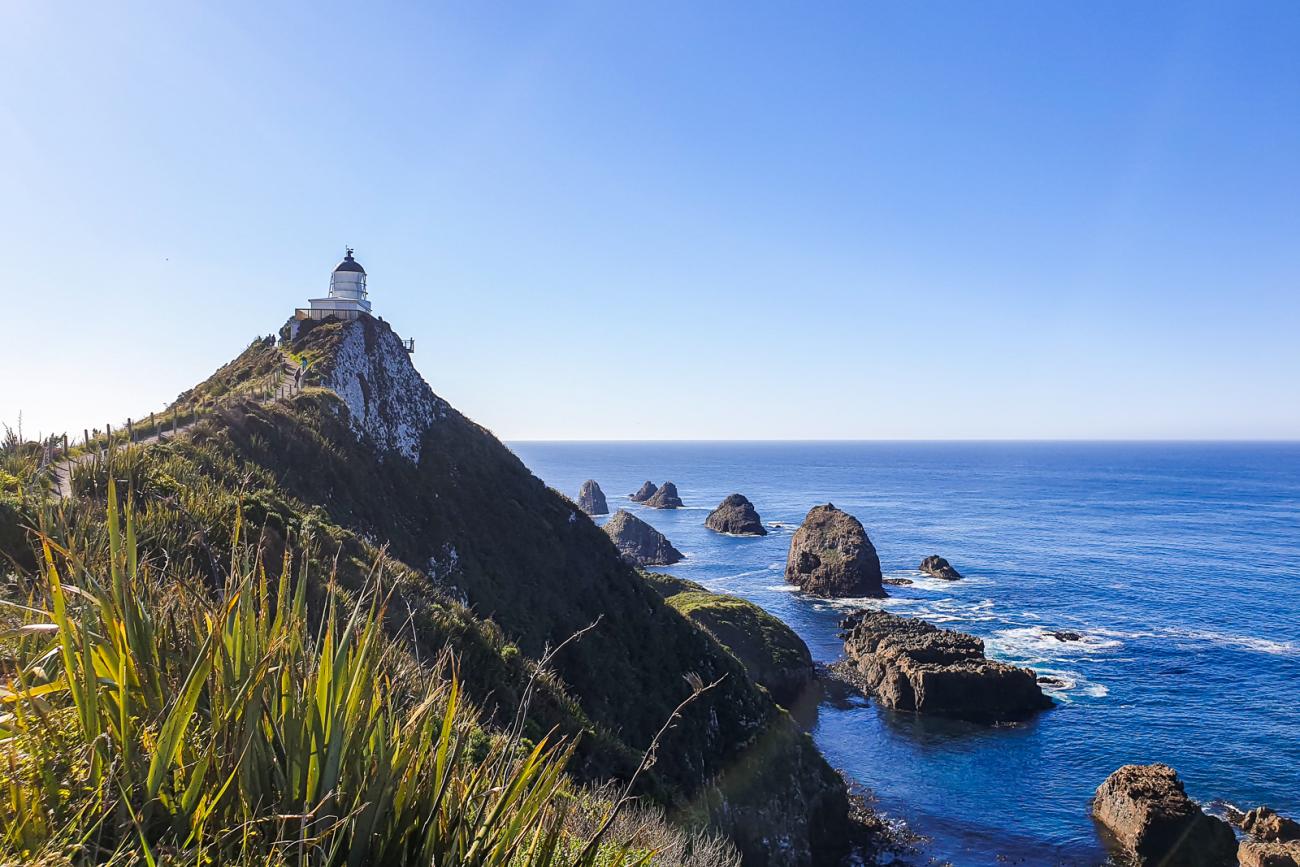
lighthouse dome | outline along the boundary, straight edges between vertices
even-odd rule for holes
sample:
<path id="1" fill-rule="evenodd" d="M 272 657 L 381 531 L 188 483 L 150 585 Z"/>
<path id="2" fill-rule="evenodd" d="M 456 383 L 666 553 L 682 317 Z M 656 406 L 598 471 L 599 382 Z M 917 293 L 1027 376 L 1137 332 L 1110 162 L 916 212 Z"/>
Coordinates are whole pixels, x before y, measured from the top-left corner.
<path id="1" fill-rule="evenodd" d="M 364 269 L 353 257 L 353 252 L 351 248 L 348 248 L 344 259 L 335 267 L 334 272 L 358 272 L 363 275 L 366 273 Z"/>

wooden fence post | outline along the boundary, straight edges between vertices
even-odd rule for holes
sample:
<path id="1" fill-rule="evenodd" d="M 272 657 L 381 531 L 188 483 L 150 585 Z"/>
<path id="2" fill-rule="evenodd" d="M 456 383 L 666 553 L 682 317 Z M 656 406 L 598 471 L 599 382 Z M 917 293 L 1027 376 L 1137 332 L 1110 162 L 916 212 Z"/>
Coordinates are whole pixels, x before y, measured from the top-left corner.
<path id="1" fill-rule="evenodd" d="M 83 429 L 84 443 L 85 447 L 89 450 L 90 441 L 90 437 L 88 429 Z"/>

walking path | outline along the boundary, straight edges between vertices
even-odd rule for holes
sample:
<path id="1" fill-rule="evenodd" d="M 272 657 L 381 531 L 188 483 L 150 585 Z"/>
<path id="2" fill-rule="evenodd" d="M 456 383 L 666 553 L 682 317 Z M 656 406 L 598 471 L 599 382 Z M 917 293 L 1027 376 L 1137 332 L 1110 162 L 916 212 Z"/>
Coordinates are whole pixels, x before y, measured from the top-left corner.
<path id="1" fill-rule="evenodd" d="M 106 454 L 106 448 L 97 451 L 84 453 L 75 457 L 67 457 L 50 465 L 55 488 L 60 498 L 69 499 L 73 495 L 72 478 L 74 467 L 101 458 Z M 286 400 L 301 391 L 300 368 L 288 355 L 282 353 L 283 365 L 273 396 L 267 400 Z M 160 429 L 155 434 L 132 441 L 130 445 L 144 445 L 173 438 L 185 432 L 198 422 L 197 418 L 168 431 Z"/>

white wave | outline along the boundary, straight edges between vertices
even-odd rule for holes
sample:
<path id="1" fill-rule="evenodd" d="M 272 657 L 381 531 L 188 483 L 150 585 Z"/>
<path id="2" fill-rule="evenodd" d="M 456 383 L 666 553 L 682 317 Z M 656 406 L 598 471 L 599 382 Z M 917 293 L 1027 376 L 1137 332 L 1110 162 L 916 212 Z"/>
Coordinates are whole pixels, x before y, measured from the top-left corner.
<path id="1" fill-rule="evenodd" d="M 1080 639 L 1075 641 L 1064 641 L 1057 638 L 1052 630 L 1039 625 L 998 630 L 985 642 L 991 653 L 1031 662 L 1047 662 L 1063 658 L 1086 656 L 1113 651 L 1123 646 L 1123 642 L 1115 638 L 1101 637 L 1094 632 L 1079 632 Z"/>
<path id="2" fill-rule="evenodd" d="M 1123 639 L 1167 639 L 1176 641 L 1206 643 L 1264 654 L 1295 657 L 1300 655 L 1300 644 L 1290 641 L 1234 634 L 1211 630 L 1202 630 L 1180 627 L 1160 627 L 1147 630 L 1120 630 L 1099 628 L 1092 630 L 1094 634 L 1110 636 Z"/>
<path id="3" fill-rule="evenodd" d="M 1105 698 L 1110 692 L 1105 685 L 1093 682 L 1077 671 L 1042 667 L 1036 667 L 1034 672 L 1040 676 L 1053 678 L 1056 682 L 1040 684 L 1043 691 L 1058 700 L 1069 703 L 1081 697 L 1094 698 Z"/>

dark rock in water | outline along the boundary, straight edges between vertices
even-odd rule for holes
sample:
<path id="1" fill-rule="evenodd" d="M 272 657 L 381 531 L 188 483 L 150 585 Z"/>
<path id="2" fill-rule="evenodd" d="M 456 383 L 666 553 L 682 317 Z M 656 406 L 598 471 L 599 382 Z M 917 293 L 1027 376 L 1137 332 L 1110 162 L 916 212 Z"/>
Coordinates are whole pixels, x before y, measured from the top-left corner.
<path id="1" fill-rule="evenodd" d="M 705 521 L 706 527 L 717 532 L 738 535 L 749 535 L 762 536 L 767 534 L 759 516 L 751 502 L 741 494 L 732 494 L 725 498 L 718 507 L 709 514 Z"/>
<path id="2" fill-rule="evenodd" d="M 950 565 L 947 560 L 937 555 L 932 555 L 925 558 L 920 565 L 920 571 L 938 579 L 949 580 L 956 580 L 962 577 L 960 573 Z"/>
<path id="3" fill-rule="evenodd" d="M 1241 818 L 1239 824 L 1242 829 L 1256 839 L 1264 841 L 1300 841 L 1300 823 L 1287 817 L 1282 816 L 1270 807 L 1260 806 L 1245 813 Z"/>
<path id="4" fill-rule="evenodd" d="M 645 506 L 658 509 L 674 509 L 682 507 L 683 503 L 673 482 L 666 481 L 643 503 Z"/>
<path id="5" fill-rule="evenodd" d="M 658 489 L 652 482 L 647 480 L 635 493 L 629 495 L 629 499 L 633 502 L 644 502 L 652 497 Z"/>
<path id="6" fill-rule="evenodd" d="M 811 594 L 828 597 L 885 597 L 879 560 L 875 549 L 861 523 L 853 517 L 830 504 L 812 508 L 792 538 L 784 579 Z"/>
<path id="7" fill-rule="evenodd" d="M 609 512 L 605 496 L 597 483 L 589 479 L 583 483 L 578 494 L 577 505 L 586 513 L 592 515 L 603 515 Z"/>
<path id="8" fill-rule="evenodd" d="M 642 566 L 656 566 L 671 565 L 680 561 L 684 556 L 674 548 L 665 536 L 648 524 L 625 510 L 620 509 L 604 524 L 604 529 L 627 562 Z"/>
<path id="9" fill-rule="evenodd" d="M 1067 686 L 1067 682 L 1060 678 L 1049 676 L 1040 676 L 1036 678 L 1037 683 L 1044 686 L 1059 688 L 1063 688 Z"/>
<path id="10" fill-rule="evenodd" d="M 902 617 L 878 610 L 863 610 L 855 614 L 845 642 L 845 653 L 881 703 L 892 708 L 983 722 L 1020 720 L 1054 704 L 1040 689 L 1033 671 L 985 658 L 983 641 L 972 635 L 938 628 L 920 619 Z"/>
<path id="11" fill-rule="evenodd" d="M 1108 777 L 1097 790 L 1092 807 L 1093 817 L 1104 826 L 1120 849 L 1141 867 L 1232 867 L 1236 864 L 1237 843 L 1231 828 L 1225 821 L 1206 815 L 1187 795 L 1174 769 L 1164 764 L 1123 766 Z"/>
<path id="12" fill-rule="evenodd" d="M 1053 637 L 1062 642 L 1076 642 L 1081 641 L 1083 637 L 1080 633 L 1069 631 L 1057 631 L 1052 633 Z"/>
<path id="13" fill-rule="evenodd" d="M 913 580 L 905 578 L 882 578 L 882 583 L 887 585 L 900 586 L 906 586 L 915 584 Z"/>

